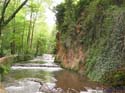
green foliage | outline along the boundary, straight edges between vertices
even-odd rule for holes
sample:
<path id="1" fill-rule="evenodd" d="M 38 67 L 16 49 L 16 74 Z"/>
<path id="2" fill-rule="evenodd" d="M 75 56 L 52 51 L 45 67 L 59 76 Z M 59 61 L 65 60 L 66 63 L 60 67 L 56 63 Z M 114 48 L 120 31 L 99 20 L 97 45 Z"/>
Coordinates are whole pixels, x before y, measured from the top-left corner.
<path id="1" fill-rule="evenodd" d="M 64 32 L 69 28 L 75 25 L 76 19 L 77 18 L 76 15 L 76 11 L 75 7 L 76 9 L 76 4 L 74 2 L 76 1 L 70 0 L 66 0 L 65 3 L 62 3 L 57 6 L 56 6 L 55 10 L 57 11 L 56 15 L 57 21 L 57 25 L 58 27 L 56 28 L 60 29 L 58 30 Z"/>
<path id="2" fill-rule="evenodd" d="M 11 66 L 10 62 L 9 64 L 4 65 L 6 64 L 0 64 L 0 81 L 3 80 L 3 75 L 6 74 L 10 71 L 10 64 Z"/>
<path id="3" fill-rule="evenodd" d="M 61 5 L 56 6 L 56 8 L 57 14 L 56 12 L 57 23 L 58 29 L 61 29 L 61 27 L 64 21 L 64 16 L 65 8 L 64 3 L 59 4 Z"/>
<path id="4" fill-rule="evenodd" d="M 108 72 L 107 72 L 104 77 L 106 78 L 102 81 L 108 83 L 109 85 L 116 86 L 121 86 L 125 85 L 124 80 L 125 82 L 125 74 L 124 70 L 116 70 Z"/>
<path id="5" fill-rule="evenodd" d="M 3 74 L 7 74 L 10 70 L 10 66 L 1 65 L 0 68 L 0 73 Z"/>
<path id="6" fill-rule="evenodd" d="M 123 56 L 124 55 L 123 51 L 124 51 L 123 47 L 124 47 L 121 42 L 124 42 L 121 40 L 125 40 L 120 36 L 122 36 L 123 30 L 125 28 L 122 28 L 124 24 L 121 20 L 124 20 L 124 16 L 123 18 L 122 12 L 120 13 L 121 12 L 117 12 L 118 14 L 119 15 L 115 15 L 115 21 L 113 25 L 116 25 L 111 28 L 115 30 L 112 30 L 116 32 L 114 33 L 113 31 L 110 35 L 110 37 L 108 37 L 108 42 L 107 40 L 106 45 L 103 50 L 101 50 L 102 52 L 98 57 L 95 63 L 95 66 L 91 68 L 95 69 L 91 72 L 96 73 L 97 73 L 101 76 L 102 76 L 108 71 L 112 70 L 116 70 L 118 66 L 119 67 L 120 66 L 121 67 L 125 65 L 123 59 L 124 59 Z M 98 80 L 101 79 L 103 80 L 103 77 L 101 77 L 98 79 L 96 78 Z M 119 21 L 119 16 L 122 19 L 120 20 Z M 104 71 L 100 71 L 101 68 Z M 91 74 L 88 74 L 90 75 L 89 78 L 90 76 L 91 78 Z M 93 78 L 94 78 L 96 77 L 92 77 Z"/>
<path id="7" fill-rule="evenodd" d="M 2 34 L 0 37 L 0 54 L 5 56 L 6 55 L 16 54 L 19 55 L 35 55 L 37 44 L 39 41 L 39 50 L 38 48 L 39 53 L 38 53 L 39 55 L 45 53 L 52 53 L 55 46 L 55 33 L 53 37 L 51 31 L 50 33 L 47 24 L 45 21 L 45 4 L 51 6 L 52 2 L 51 0 L 46 0 L 44 1 L 40 0 L 36 2 L 35 0 L 28 0 L 27 4 L 23 7 L 9 23 L 8 25 L 3 28 L 2 29 Z M 21 1 L 19 0 L 14 0 L 10 1 L 6 9 L 4 19 L 7 19 L 13 12 L 13 11 L 17 9 L 17 8 L 21 3 Z M 2 10 L 3 7 L 3 2 L 0 2 L 0 6 Z M 52 45 L 52 47 L 48 46 L 51 45 Z M 1 14 L 1 9 L 0 12 Z"/>
<path id="8" fill-rule="evenodd" d="M 63 45 L 67 50 L 72 47 L 77 48 L 77 45 L 82 45 L 84 48 L 84 52 L 88 52 L 87 53 L 85 68 L 86 75 L 92 80 L 103 82 L 110 82 L 111 78 L 110 79 L 106 79 L 105 75 L 109 74 L 109 72 L 114 71 L 115 71 L 120 67 L 124 67 L 125 65 L 124 61 L 125 51 L 124 40 L 125 40 L 124 36 L 125 32 L 124 33 L 125 27 L 124 29 L 125 22 L 122 20 L 125 20 L 124 9 L 125 9 L 123 0 L 119 1 L 120 0 L 107 0 L 109 1 L 103 0 L 80 0 L 76 3 L 75 4 L 73 0 L 66 0 L 68 1 L 64 3 L 57 6 L 57 16 L 57 20 L 58 30 L 61 31 L 61 40 Z M 121 74 L 113 74 L 112 77 L 115 77 L 114 82 L 118 83 L 118 80 L 125 76 L 124 75 L 120 73 Z M 76 28 L 79 23 L 81 27 L 80 30 L 82 32 L 76 33 Z M 60 21 L 60 19 L 61 18 L 64 20 Z M 60 10 L 64 8 L 64 11 Z M 78 43 L 75 46 L 74 43 Z M 125 80 L 123 79 L 122 83 Z M 58 21 L 60 22 L 58 25 Z M 84 35 L 80 34 L 84 33 Z"/>

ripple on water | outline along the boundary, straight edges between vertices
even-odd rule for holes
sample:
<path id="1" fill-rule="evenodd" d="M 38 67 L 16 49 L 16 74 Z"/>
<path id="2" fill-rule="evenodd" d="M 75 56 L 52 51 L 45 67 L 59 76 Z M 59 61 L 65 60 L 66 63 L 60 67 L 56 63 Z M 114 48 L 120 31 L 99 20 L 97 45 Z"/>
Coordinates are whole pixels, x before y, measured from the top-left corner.
<path id="1" fill-rule="evenodd" d="M 6 87 L 6 89 L 8 92 L 9 93 L 34 93 L 39 92 L 39 89 L 41 85 L 39 83 L 31 81 L 25 80 L 17 82 L 20 84 L 17 86 L 12 86 Z"/>
<path id="2" fill-rule="evenodd" d="M 97 84 L 92 83 L 87 80 L 86 78 L 82 77 L 77 74 L 63 69 L 59 67 L 36 67 L 35 68 L 36 64 L 35 62 L 40 61 L 47 61 L 44 64 L 45 65 L 51 66 L 52 65 L 56 66 L 57 65 L 53 63 L 54 59 L 52 55 L 43 55 L 43 57 L 38 57 L 33 60 L 30 61 L 30 65 L 32 65 L 32 67 L 28 67 L 26 66 L 28 63 L 24 66 L 20 66 L 18 65 L 12 66 L 12 69 L 10 73 L 5 77 L 6 89 L 8 92 L 9 93 L 41 93 L 43 92 L 39 92 L 40 86 L 41 86 L 40 83 L 29 80 L 26 80 L 26 78 L 38 78 L 45 82 L 47 86 L 51 89 L 55 87 L 56 88 L 60 88 L 64 90 L 67 90 L 68 88 L 78 90 L 76 91 L 81 91 L 81 93 L 101 93 L 101 91 L 99 92 L 95 92 L 95 90 L 87 89 L 84 88 L 86 87 L 90 87 L 91 89 L 94 85 L 95 88 L 97 85 Z M 37 63 L 38 66 L 41 63 Z M 13 83 L 14 84 L 9 84 L 9 83 Z M 42 64 L 43 66 L 43 62 Z M 15 82 L 16 80 L 16 84 Z"/>

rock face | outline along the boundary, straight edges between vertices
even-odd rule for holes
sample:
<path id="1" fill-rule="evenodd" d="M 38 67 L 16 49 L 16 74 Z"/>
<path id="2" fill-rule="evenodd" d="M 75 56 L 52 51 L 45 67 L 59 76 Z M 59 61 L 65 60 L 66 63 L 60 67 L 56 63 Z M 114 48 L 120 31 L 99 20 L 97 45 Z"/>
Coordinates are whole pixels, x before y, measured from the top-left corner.
<path id="1" fill-rule="evenodd" d="M 0 83 L 0 93 L 8 93 L 6 91 Z"/>
<path id="2" fill-rule="evenodd" d="M 60 62 L 60 63 L 63 67 L 77 71 L 83 74 L 86 74 L 91 80 L 104 82 L 110 82 L 110 81 L 109 77 L 107 81 L 107 73 L 116 73 L 114 74 L 108 74 L 111 77 L 116 77 L 113 81 L 119 82 L 120 78 L 122 78 L 122 80 L 125 80 L 123 77 L 123 73 L 125 70 L 122 70 L 122 75 L 120 70 L 118 70 L 125 66 L 125 61 L 124 63 L 125 57 L 125 20 L 125 9 L 124 11 L 125 5 L 124 7 L 125 1 L 123 0 L 107 0 L 109 1 L 103 0 L 80 0 L 76 2 L 71 0 L 67 0 L 66 2 L 61 4 L 56 7 L 57 13 L 56 15 L 57 19 L 57 28 L 58 30 L 56 38 L 57 38 L 57 46 L 56 61 Z"/>
<path id="3" fill-rule="evenodd" d="M 59 34 L 59 36 L 57 40 L 57 51 L 58 49 L 56 58 L 58 61 L 59 62 L 63 62 L 61 63 L 62 65 L 63 66 L 70 69 L 79 70 L 80 62 L 83 62 L 85 59 L 85 54 L 84 54 L 82 49 L 82 45 L 78 44 L 80 45 L 77 45 L 78 42 L 75 41 L 74 44 L 75 47 L 72 47 L 68 48 L 68 45 L 70 46 L 70 43 L 71 41 L 68 42 L 67 40 L 67 45 L 65 46 L 63 46 L 63 45 L 60 38 L 61 37 L 61 33 L 60 35 L 59 32 L 58 31 L 57 36 Z M 67 48 L 65 47 L 67 46 Z M 78 48 L 75 48 L 76 47 Z"/>

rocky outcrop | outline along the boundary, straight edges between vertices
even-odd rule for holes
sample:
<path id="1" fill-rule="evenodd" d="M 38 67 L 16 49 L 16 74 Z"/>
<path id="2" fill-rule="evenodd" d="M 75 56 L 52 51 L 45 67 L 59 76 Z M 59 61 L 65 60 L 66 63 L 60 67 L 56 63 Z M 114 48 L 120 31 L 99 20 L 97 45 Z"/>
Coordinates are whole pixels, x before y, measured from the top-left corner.
<path id="1" fill-rule="evenodd" d="M 7 92 L 1 84 L 0 85 L 0 93 L 7 93 Z"/>
<path id="2" fill-rule="evenodd" d="M 56 10 L 58 11 L 56 15 L 57 19 L 57 28 L 59 31 L 57 34 L 57 47 L 56 60 L 61 63 L 62 66 L 69 69 L 75 70 L 79 72 L 88 76 L 91 80 L 105 82 L 110 82 L 111 78 L 107 78 L 107 74 L 114 79 L 114 81 L 119 82 L 120 79 L 125 80 L 123 77 L 123 72 L 125 72 L 125 70 L 118 70 L 125 66 L 125 61 L 124 63 L 125 57 L 125 26 L 125 22 L 122 20 L 125 20 L 125 13 L 124 6 L 125 2 L 122 0 L 111 0 L 107 1 L 103 0 L 79 0 L 78 2 L 74 2 L 70 0 L 67 0 L 66 2 L 57 6 Z M 113 74 L 108 74 L 110 73 L 115 73 Z"/>
<path id="3" fill-rule="evenodd" d="M 26 55 L 20 56 L 15 55 L 11 55 L 9 56 L 1 57 L 0 60 L 0 81 L 3 80 L 3 75 L 9 72 L 10 70 L 10 68 L 14 62 L 22 61 L 27 60 L 32 58 L 30 57 Z M 29 57 L 30 58 L 25 59 L 25 57 Z M 22 59 L 22 57 L 23 57 L 23 58 Z"/>
<path id="4" fill-rule="evenodd" d="M 56 61 L 61 62 L 61 64 L 63 67 L 77 71 L 83 67 L 80 65 L 84 64 L 81 62 L 86 62 L 84 61 L 85 59 L 85 55 L 87 55 L 83 52 L 83 48 L 81 44 L 80 46 L 80 42 L 79 45 L 77 41 L 75 41 L 73 42 L 69 40 L 66 41 L 66 45 L 64 46 L 62 43 L 61 38 L 61 34 L 59 34 L 59 32 L 56 34 L 60 36 L 57 38 L 57 51 L 58 49 L 56 57 Z M 72 47 L 70 47 L 70 45 L 72 42 Z"/>
<path id="5" fill-rule="evenodd" d="M 0 58 L 0 81 L 4 80 L 3 79 L 3 75 L 8 72 L 9 72 L 10 68 L 10 67 L 12 64 L 13 61 L 14 63 L 14 58 L 16 57 L 13 56 L 8 56 Z M 1 92 L 0 91 L 0 93 L 1 93 Z"/>

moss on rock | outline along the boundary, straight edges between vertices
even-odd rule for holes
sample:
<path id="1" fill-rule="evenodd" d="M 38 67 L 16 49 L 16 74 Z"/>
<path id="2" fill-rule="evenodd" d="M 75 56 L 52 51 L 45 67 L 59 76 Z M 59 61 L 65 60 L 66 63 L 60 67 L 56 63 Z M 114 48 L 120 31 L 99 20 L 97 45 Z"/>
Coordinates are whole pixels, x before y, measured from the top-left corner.
<path id="1" fill-rule="evenodd" d="M 119 69 L 119 66 L 121 68 L 125 66 L 125 61 L 124 63 L 125 57 L 125 8 L 125 4 L 124 0 L 79 0 L 77 4 L 75 6 L 73 2 L 71 3 L 66 2 L 62 4 L 64 5 L 59 6 L 64 8 L 60 8 L 65 10 L 64 12 L 63 10 L 63 15 L 57 16 L 57 20 L 58 30 L 59 30 L 61 34 L 61 38 L 60 39 L 61 41 L 60 46 L 64 48 L 65 52 L 65 53 L 63 51 L 57 50 L 57 55 L 60 54 L 59 58 L 60 58 L 62 63 L 64 67 L 71 68 L 73 64 L 77 63 L 80 65 L 79 62 L 81 62 L 84 69 L 83 69 L 86 75 L 92 80 L 102 82 L 107 82 L 107 83 L 113 80 L 115 80 L 114 81 L 113 85 L 117 84 L 119 79 L 125 75 L 121 74 L 122 72 L 118 73 L 114 73 Z M 67 66 L 66 62 L 68 63 L 68 61 L 66 61 L 67 60 L 71 59 L 71 57 L 66 56 L 65 60 L 61 56 L 68 54 L 70 50 L 74 51 L 73 57 L 74 56 L 81 54 L 77 51 L 80 45 L 82 47 L 82 51 L 84 56 L 79 59 L 81 61 L 72 60 L 71 65 Z M 107 74 L 111 74 L 109 73 L 113 71 L 114 71 L 110 79 L 108 76 L 106 79 Z M 79 67 L 77 69 L 80 70 L 81 66 L 75 66 L 71 69 L 76 69 L 75 67 Z M 58 10 L 57 15 L 61 14 L 62 11 L 58 11 L 59 9 Z M 58 19 L 62 17 L 63 21 L 58 20 Z M 66 6 L 70 4 L 71 8 Z M 68 16 L 72 15 L 72 17 Z M 116 77 L 113 79 L 111 78 Z M 125 82 L 124 78 L 123 81 Z M 68 20 L 66 19 L 69 18 Z"/>

